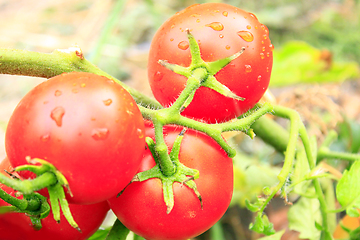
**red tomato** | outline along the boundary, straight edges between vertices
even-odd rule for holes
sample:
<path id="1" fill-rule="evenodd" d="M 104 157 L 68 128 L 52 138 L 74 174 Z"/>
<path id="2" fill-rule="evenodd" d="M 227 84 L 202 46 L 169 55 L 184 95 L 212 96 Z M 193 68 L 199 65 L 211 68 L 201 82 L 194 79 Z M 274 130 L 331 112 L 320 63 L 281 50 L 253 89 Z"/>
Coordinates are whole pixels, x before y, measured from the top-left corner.
<path id="1" fill-rule="evenodd" d="M 141 182 L 133 182 L 127 187 L 120 197 L 115 197 L 108 200 L 110 207 L 124 225 L 137 234 L 149 240 L 168 239 L 188 239 L 196 236 L 202 233 L 208 229 L 219 220 L 228 208 L 232 196 L 233 188 L 233 168 L 232 161 L 213 139 L 197 131 L 189 130 L 185 134 L 181 146 L 179 158 L 184 165 L 191 168 L 199 170 L 200 176 L 195 182 L 203 200 L 203 210 L 201 207 L 199 200 L 191 189 L 186 186 L 176 182 L 173 186 L 175 201 L 175 205 L 171 212 L 167 215 L 163 195 L 161 181 L 157 178 L 151 179 Z M 164 128 L 165 140 L 170 149 L 181 129 L 170 126 Z M 139 171 L 145 171 L 156 165 L 149 150 L 144 151 L 143 160 Z"/>
<path id="2" fill-rule="evenodd" d="M 144 135 L 144 126 L 142 116 L 135 102 L 128 92 L 112 80 L 94 74 L 73 72 L 60 75 L 46 81 L 37 86 L 24 97 L 18 105 L 10 119 L 7 127 L 5 144 L 8 157 L 14 167 L 27 163 L 24 157 L 41 158 L 51 163 L 66 177 L 74 197 L 68 197 L 69 202 L 80 204 L 89 204 L 104 201 L 120 192 L 130 181 L 138 169 L 141 159 L 141 155 L 145 146 Z M 20 174 L 27 179 L 30 175 L 28 171 Z"/>
<path id="3" fill-rule="evenodd" d="M 57 223 L 52 217 L 52 213 L 47 217 L 42 220 L 42 229 L 38 231 L 34 230 L 29 217 L 22 213 L 8 213 L 0 216 L 0 239 L 3 240 L 61 240 L 81 240 L 88 239 L 101 225 L 109 209 L 108 203 L 104 202 L 90 205 L 80 205 L 70 204 L 69 206 L 75 220 L 79 224 L 82 234 L 70 226 L 62 214 L 61 215 L 61 222 Z M 1 173 L 3 173 L 3 169 L 11 170 L 9 161 L 6 158 L 0 165 Z M 14 196 L 14 191 L 10 188 L 0 183 L 0 188 L 4 190 L 8 193 Z M 0 206 L 8 206 L 10 205 L 0 199 Z"/>
<path id="4" fill-rule="evenodd" d="M 267 27 L 259 22 L 253 14 L 223 3 L 205 3 L 191 6 L 179 12 L 165 22 L 156 33 L 151 44 L 148 67 L 148 77 L 155 98 L 164 106 L 171 105 L 176 99 L 184 88 L 187 78 L 175 73 L 160 65 L 158 61 L 163 60 L 186 67 L 190 65 L 191 58 L 187 36 L 184 30 L 189 29 L 199 44 L 201 55 L 204 61 L 211 62 L 231 56 L 245 47 L 245 51 L 241 56 L 234 60 L 215 75 L 218 81 L 225 85 L 236 94 L 246 99 L 243 101 L 235 100 L 225 97 L 211 89 L 202 87 L 196 92 L 193 100 L 182 114 L 186 116 L 204 120 L 211 123 L 226 121 L 242 114 L 253 107 L 260 99 L 268 87 L 273 61 L 273 46 L 270 41 Z"/>

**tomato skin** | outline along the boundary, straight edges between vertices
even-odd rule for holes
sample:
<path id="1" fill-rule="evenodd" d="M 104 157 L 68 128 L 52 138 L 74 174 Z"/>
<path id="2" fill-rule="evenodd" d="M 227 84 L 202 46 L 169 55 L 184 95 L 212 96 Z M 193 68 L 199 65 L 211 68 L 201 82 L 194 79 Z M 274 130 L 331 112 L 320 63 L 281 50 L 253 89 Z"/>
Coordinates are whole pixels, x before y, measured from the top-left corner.
<path id="1" fill-rule="evenodd" d="M 89 238 L 100 226 L 105 218 L 109 208 L 107 201 L 90 205 L 83 205 L 69 204 L 70 209 L 76 222 L 78 223 L 82 233 L 79 232 L 70 226 L 62 214 L 60 223 L 57 223 L 53 218 L 51 212 L 47 218 L 42 219 L 42 228 L 38 231 L 34 230 L 31 224 L 30 218 L 21 213 L 8 213 L 0 216 L 0 239 L 3 240 L 61 240 L 84 240 Z M 3 173 L 3 169 L 10 170 L 12 169 L 8 160 L 6 159 L 0 163 L 1 174 Z M 8 193 L 14 196 L 14 190 L 0 183 L 0 188 L 4 190 Z M 9 204 L 0 199 L 0 206 L 9 206 Z"/>
<path id="2" fill-rule="evenodd" d="M 62 74 L 46 81 L 37 86 L 24 97 L 13 112 L 8 124 L 5 141 L 7 156 L 14 167 L 27 164 L 25 157 L 40 158 L 52 163 L 66 177 L 74 197 L 66 196 L 70 203 L 89 204 L 104 201 L 120 192 L 130 181 L 139 167 L 142 152 L 145 146 L 144 135 L 144 126 L 142 116 L 135 102 L 128 92 L 112 80 L 94 74 L 73 72 Z M 20 172 L 21 176 L 25 178 L 34 177 L 30 172 Z"/>
<path id="3" fill-rule="evenodd" d="M 191 104 L 184 110 L 183 115 L 200 119 L 213 123 L 226 121 L 242 114 L 253 107 L 260 99 L 268 87 L 273 61 L 272 46 L 269 37 L 268 30 L 265 25 L 261 24 L 254 15 L 232 6 L 222 3 L 205 3 L 191 6 L 179 12 L 166 21 L 159 29 L 154 37 L 150 48 L 148 68 L 148 79 L 155 98 L 164 106 L 169 106 L 176 100 L 186 83 L 186 77 L 177 74 L 160 65 L 158 61 L 163 60 L 186 67 L 190 65 L 191 57 L 189 48 L 185 48 L 188 41 L 185 30 L 189 29 L 199 44 L 201 55 L 204 61 L 210 62 L 228 57 L 240 51 L 242 47 L 246 47 L 244 53 L 221 70 L 215 76 L 219 81 L 239 96 L 245 98 L 244 102 L 225 97 L 211 89 L 202 87 L 197 91 Z"/>
<path id="4" fill-rule="evenodd" d="M 183 139 L 180 151 L 180 160 L 185 166 L 200 170 L 200 177 L 195 180 L 198 189 L 203 199 L 203 211 L 198 199 L 193 191 L 186 186 L 176 182 L 173 186 L 174 192 L 175 204 L 173 210 L 168 214 L 166 214 L 166 208 L 163 197 L 161 181 L 158 179 L 152 179 L 142 182 L 132 182 L 118 198 L 115 197 L 108 200 L 110 207 L 124 225 L 137 234 L 149 240 L 153 240 L 170 239 L 174 240 L 187 239 L 194 237 L 202 233 L 208 229 L 220 219 L 228 207 L 232 196 L 233 188 L 233 168 L 232 161 L 218 145 L 216 142 L 209 137 L 199 132 L 188 130 Z M 165 143 L 171 148 L 173 142 L 182 129 L 171 126 L 164 127 Z M 145 171 L 156 165 L 149 150 L 145 150 L 139 171 Z"/>

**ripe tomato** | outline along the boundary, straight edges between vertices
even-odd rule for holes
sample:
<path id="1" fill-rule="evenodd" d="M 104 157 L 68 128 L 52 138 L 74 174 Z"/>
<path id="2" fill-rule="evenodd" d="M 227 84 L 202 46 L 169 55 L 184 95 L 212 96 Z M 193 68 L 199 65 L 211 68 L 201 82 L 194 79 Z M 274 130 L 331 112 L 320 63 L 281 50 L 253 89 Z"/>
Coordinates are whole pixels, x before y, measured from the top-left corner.
<path id="1" fill-rule="evenodd" d="M 351 230 L 355 230 L 356 228 L 360 227 L 360 217 L 351 217 L 348 215 L 346 215 L 342 218 L 341 223 L 342 225 Z M 349 238 L 349 234 L 341 227 L 340 222 L 336 227 L 336 228 L 333 234 L 334 239 L 347 239 Z M 360 209 L 357 210 L 360 212 Z"/>
<path id="2" fill-rule="evenodd" d="M 80 205 L 70 204 L 69 206 L 75 220 L 78 223 L 82 233 L 71 227 L 62 214 L 61 217 L 61 222 L 57 223 L 52 217 L 52 213 L 47 217 L 41 220 L 43 228 L 37 231 L 33 229 L 31 222 L 29 217 L 22 213 L 9 213 L 0 215 L 0 240 L 15 240 L 19 239 L 26 240 L 49 240 L 47 239 L 56 240 L 83 240 L 87 239 L 99 228 L 105 217 L 109 209 L 107 202 L 103 202 L 90 205 Z M 0 170 L 2 174 L 4 169 L 9 170 L 11 169 L 9 161 L 6 159 L 0 163 Z M 8 193 L 14 196 L 14 191 L 10 188 L 0 183 L 0 188 L 4 190 Z M 9 204 L 0 199 L 0 206 L 9 206 Z"/>
<path id="3" fill-rule="evenodd" d="M 242 114 L 253 107 L 260 99 L 268 87 L 273 61 L 273 46 L 270 41 L 267 27 L 259 22 L 253 14 L 223 3 L 205 3 L 191 6 L 179 12 L 166 21 L 159 29 L 155 35 L 151 44 L 148 67 L 148 76 L 151 88 L 156 99 L 164 106 L 171 105 L 176 99 L 184 88 L 187 78 L 175 73 L 160 65 L 158 61 L 163 60 L 186 67 L 190 65 L 191 58 L 187 36 L 184 30 L 189 29 L 199 44 L 201 55 L 204 61 L 211 62 L 231 56 L 245 47 L 244 53 L 221 70 L 215 76 L 218 81 L 225 85 L 236 94 L 246 99 L 244 101 L 234 100 L 218 93 L 211 89 L 202 87 L 197 91 L 191 104 L 184 110 L 183 115 L 207 121 L 212 123 L 226 121 Z"/>
<path id="4" fill-rule="evenodd" d="M 144 126 L 142 116 L 135 102 L 128 92 L 112 80 L 94 74 L 73 72 L 62 74 L 46 81 L 37 86 L 24 97 L 13 112 L 7 127 L 5 144 L 8 157 L 14 167 L 27 163 L 24 157 L 40 158 L 52 163 L 68 180 L 73 197 L 67 196 L 69 202 L 80 204 L 89 204 L 104 201 L 120 192 L 130 181 L 139 167 L 142 152 L 145 146 L 144 135 Z M 31 175 L 28 171 L 20 174 L 27 179 Z"/>
<path id="5" fill-rule="evenodd" d="M 193 191 L 185 185 L 176 182 L 173 186 L 175 202 L 174 207 L 169 214 L 165 213 L 167 209 L 164 201 L 161 181 L 156 178 L 151 179 L 141 182 L 134 182 L 130 184 L 118 198 L 115 197 L 108 200 L 110 207 L 124 225 L 137 234 L 147 239 L 155 240 L 162 239 L 188 239 L 196 236 L 202 233 L 208 229 L 220 219 L 228 207 L 232 196 L 233 188 L 233 168 L 232 161 L 213 139 L 199 132 L 188 130 L 185 134 L 182 142 L 179 157 L 181 163 L 188 167 L 199 170 L 200 176 L 195 182 L 203 200 L 203 210 L 201 207 L 199 200 Z M 164 129 L 166 143 L 171 148 L 174 141 L 182 129 L 169 126 Z M 143 160 L 138 172 L 148 170 L 156 164 L 149 150 L 145 150 L 143 156 Z"/>

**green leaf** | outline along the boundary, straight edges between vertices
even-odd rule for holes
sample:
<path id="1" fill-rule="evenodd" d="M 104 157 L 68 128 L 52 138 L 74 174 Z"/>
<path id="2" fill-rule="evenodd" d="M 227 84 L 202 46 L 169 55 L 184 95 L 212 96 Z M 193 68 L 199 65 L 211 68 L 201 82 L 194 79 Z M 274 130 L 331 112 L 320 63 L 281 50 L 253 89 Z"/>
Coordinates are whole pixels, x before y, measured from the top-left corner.
<path id="1" fill-rule="evenodd" d="M 249 227 L 249 229 L 258 233 L 259 233 L 269 236 L 267 235 L 271 235 L 275 233 L 275 231 L 273 227 L 273 225 L 269 220 L 267 216 L 259 212 L 255 219 L 254 223 L 251 223 Z"/>
<path id="2" fill-rule="evenodd" d="M 360 173 L 359 175 L 360 169 L 360 161 L 356 161 L 351 167 L 349 171 L 345 170 L 342 177 L 339 181 L 336 188 L 336 196 L 338 200 L 341 205 L 342 206 L 346 208 L 360 208 Z"/>
<path id="3" fill-rule="evenodd" d="M 286 230 L 281 230 L 283 231 L 280 231 L 270 236 L 263 237 L 258 239 L 259 240 L 281 240 L 281 238 L 283 235 L 285 231 Z"/>
<path id="4" fill-rule="evenodd" d="M 129 235 L 129 230 L 117 219 L 114 224 L 109 233 L 106 239 L 107 240 L 126 240 L 128 233 Z"/>
<path id="5" fill-rule="evenodd" d="M 88 240 L 105 240 L 110 230 L 111 229 L 100 229 L 96 231 Z"/>
<path id="6" fill-rule="evenodd" d="M 318 199 L 313 199 L 301 197 L 299 201 L 294 204 L 289 210 L 288 215 L 289 225 L 289 229 L 297 231 L 300 233 L 300 238 L 302 239 L 319 240 L 321 232 L 316 228 L 316 222 L 321 222 L 320 206 Z"/>
<path id="7" fill-rule="evenodd" d="M 271 77 L 270 86 L 284 86 L 302 82 L 303 83 L 332 82 L 340 82 L 349 79 L 354 79 L 360 77 L 359 65 L 355 62 L 332 62 L 330 67 L 327 65 L 326 61 L 322 60 L 321 57 L 322 51 L 313 47 L 305 42 L 296 41 L 292 41 L 283 45 L 281 49 L 274 51 L 274 64 Z"/>

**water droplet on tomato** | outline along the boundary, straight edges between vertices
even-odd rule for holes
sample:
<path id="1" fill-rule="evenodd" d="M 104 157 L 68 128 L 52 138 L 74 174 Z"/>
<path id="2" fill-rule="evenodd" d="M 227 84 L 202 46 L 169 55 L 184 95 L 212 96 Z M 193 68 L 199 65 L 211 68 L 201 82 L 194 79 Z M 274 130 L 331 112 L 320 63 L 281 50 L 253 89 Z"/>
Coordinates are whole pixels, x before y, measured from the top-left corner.
<path id="1" fill-rule="evenodd" d="M 252 69 L 251 65 L 245 65 L 245 72 L 249 73 L 253 70 Z"/>
<path id="2" fill-rule="evenodd" d="M 263 35 L 263 37 L 266 41 L 267 38 L 267 35 L 265 35 L 267 34 Z"/>
<path id="3" fill-rule="evenodd" d="M 250 30 L 252 28 L 250 27 L 252 26 L 248 25 L 245 27 Z"/>
<path id="4" fill-rule="evenodd" d="M 266 53 L 267 57 L 270 57 L 270 52 L 268 52 Z"/>
<path id="5" fill-rule="evenodd" d="M 137 129 L 137 134 L 139 138 L 143 138 L 144 137 L 144 133 L 143 133 L 142 129 Z"/>
<path id="6" fill-rule="evenodd" d="M 196 13 L 189 16 L 194 17 L 200 17 L 202 15 L 198 14 L 196 14 Z"/>
<path id="7" fill-rule="evenodd" d="M 267 66 L 266 71 L 269 72 L 269 67 L 268 68 Z"/>
<path id="8" fill-rule="evenodd" d="M 107 106 L 111 105 L 112 101 L 112 99 L 108 99 L 103 101 L 106 106 Z"/>
<path id="9" fill-rule="evenodd" d="M 178 44 L 178 48 L 182 50 L 185 50 L 189 48 L 189 43 L 186 41 L 182 41 Z"/>
<path id="10" fill-rule="evenodd" d="M 266 58 L 265 57 L 264 53 L 260 53 L 261 60 L 262 59 Z"/>
<path id="11" fill-rule="evenodd" d="M 57 108 L 53 109 L 50 115 L 51 119 L 53 119 L 55 122 L 57 126 L 61 127 L 62 125 L 62 119 L 65 113 L 65 109 L 64 108 L 60 106 L 61 107 L 55 107 Z"/>
<path id="12" fill-rule="evenodd" d="M 272 44 L 270 44 L 269 47 L 272 52 L 274 49 L 274 45 Z"/>
<path id="13" fill-rule="evenodd" d="M 253 41 L 254 38 L 251 32 L 247 31 L 241 31 L 237 32 L 237 33 L 241 38 L 247 42 L 249 42 Z"/>
<path id="14" fill-rule="evenodd" d="M 257 81 L 261 81 L 261 75 L 259 75 L 257 79 Z"/>
<path id="15" fill-rule="evenodd" d="M 265 51 L 266 49 L 264 45 L 262 48 L 262 51 Z"/>
<path id="16" fill-rule="evenodd" d="M 222 15 L 226 17 L 228 16 L 228 12 L 227 11 L 223 11 L 225 12 L 222 12 Z"/>
<path id="17" fill-rule="evenodd" d="M 265 30 L 265 26 L 263 25 L 261 25 L 261 29 L 264 30 Z"/>
<path id="18" fill-rule="evenodd" d="M 171 27 L 172 30 L 175 26 L 174 23 Z"/>
<path id="19" fill-rule="evenodd" d="M 196 22 L 199 23 L 200 23 L 200 19 L 197 19 Z"/>
<path id="20" fill-rule="evenodd" d="M 42 135 L 40 138 L 40 139 L 42 142 L 46 142 L 50 140 L 50 135 L 48 134 L 44 134 L 46 135 Z"/>
<path id="21" fill-rule="evenodd" d="M 56 90 L 54 95 L 57 97 L 58 96 L 62 95 L 62 92 L 60 90 Z"/>
<path id="22" fill-rule="evenodd" d="M 213 30 L 218 31 L 222 31 L 224 28 L 223 24 L 222 24 L 219 22 L 213 22 L 204 26 L 211 27 Z"/>
<path id="23" fill-rule="evenodd" d="M 225 37 L 221 34 L 218 36 L 221 38 Z"/>
<path id="24" fill-rule="evenodd" d="M 257 18 L 253 13 L 249 13 L 249 15 L 257 20 L 259 20 Z"/>
<path id="25" fill-rule="evenodd" d="M 230 50 L 228 49 L 232 48 L 228 45 L 226 45 L 225 49 L 226 47 L 226 50 Z"/>
<path id="26" fill-rule="evenodd" d="M 98 140 L 104 140 L 108 137 L 109 133 L 109 130 L 106 128 L 97 128 L 92 130 L 92 134 L 91 135 L 93 139 Z"/>
<path id="27" fill-rule="evenodd" d="M 83 83 L 81 85 L 82 88 L 86 87 L 86 85 L 87 84 Z"/>

